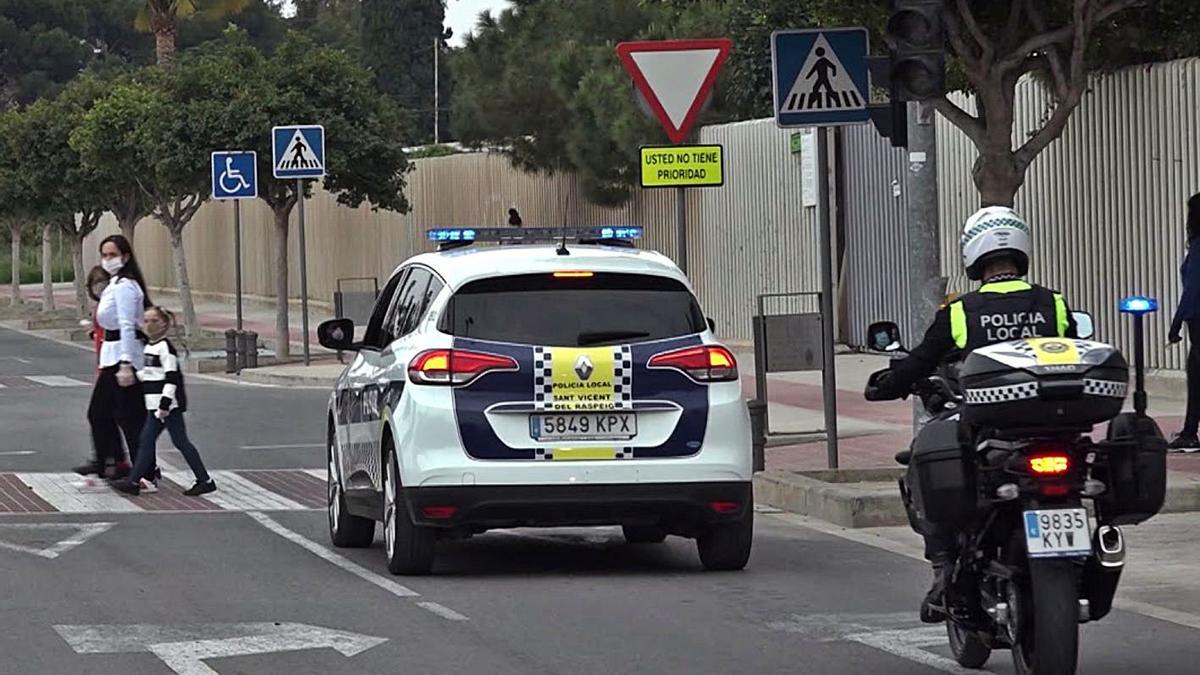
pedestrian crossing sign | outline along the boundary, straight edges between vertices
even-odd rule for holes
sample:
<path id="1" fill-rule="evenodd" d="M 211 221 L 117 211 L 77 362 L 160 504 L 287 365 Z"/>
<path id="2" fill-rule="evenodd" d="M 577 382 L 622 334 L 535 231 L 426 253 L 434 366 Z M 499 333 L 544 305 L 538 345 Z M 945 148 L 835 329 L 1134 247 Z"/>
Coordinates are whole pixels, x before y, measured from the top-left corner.
<path id="1" fill-rule="evenodd" d="M 786 128 L 858 124 L 869 121 L 869 79 L 866 60 L 868 52 L 868 34 L 864 27 L 848 28 L 776 31 L 772 37 L 773 87 L 776 119 L 778 126 Z"/>
<path id="2" fill-rule="evenodd" d="M 278 179 L 322 178 L 325 174 L 325 159 L 324 128 L 318 124 L 304 126 L 279 126 L 273 128 L 273 176 Z"/>

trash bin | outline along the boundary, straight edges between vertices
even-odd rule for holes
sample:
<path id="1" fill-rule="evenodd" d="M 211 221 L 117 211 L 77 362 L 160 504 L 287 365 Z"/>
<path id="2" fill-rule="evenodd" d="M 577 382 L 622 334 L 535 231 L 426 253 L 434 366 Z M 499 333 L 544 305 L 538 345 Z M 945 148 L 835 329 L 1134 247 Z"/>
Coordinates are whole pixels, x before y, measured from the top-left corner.
<path id="1" fill-rule="evenodd" d="M 237 355 L 238 351 L 237 346 L 237 332 L 233 329 L 229 329 L 225 331 L 225 342 L 226 360 L 225 373 L 232 373 L 237 372 Z"/>
<path id="2" fill-rule="evenodd" d="M 753 470 L 756 472 L 765 471 L 766 421 L 767 405 L 765 401 L 755 400 L 747 400 L 747 406 L 750 413 L 753 457 Z"/>

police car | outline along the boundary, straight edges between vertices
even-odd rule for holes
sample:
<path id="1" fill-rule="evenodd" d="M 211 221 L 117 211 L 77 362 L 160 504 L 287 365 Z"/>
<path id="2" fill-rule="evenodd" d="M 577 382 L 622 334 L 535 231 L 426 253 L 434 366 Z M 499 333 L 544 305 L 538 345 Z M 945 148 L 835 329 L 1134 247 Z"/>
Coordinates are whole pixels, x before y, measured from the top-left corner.
<path id="1" fill-rule="evenodd" d="M 744 568 L 751 550 L 753 522 L 751 431 L 734 355 L 717 341 L 683 273 L 666 256 L 633 248 L 640 227 L 441 229 L 427 233 L 440 250 L 404 261 L 388 279 L 359 342 L 351 321 L 337 318 L 318 327 L 322 346 L 357 353 L 335 384 L 328 411 L 328 521 L 335 547 L 364 547 L 372 544 L 376 521 L 383 524 L 388 570 L 398 575 L 430 572 L 438 539 L 470 536 L 493 528 L 620 525 L 630 543 L 660 543 L 668 534 L 695 538 L 703 567 L 724 570 Z"/>

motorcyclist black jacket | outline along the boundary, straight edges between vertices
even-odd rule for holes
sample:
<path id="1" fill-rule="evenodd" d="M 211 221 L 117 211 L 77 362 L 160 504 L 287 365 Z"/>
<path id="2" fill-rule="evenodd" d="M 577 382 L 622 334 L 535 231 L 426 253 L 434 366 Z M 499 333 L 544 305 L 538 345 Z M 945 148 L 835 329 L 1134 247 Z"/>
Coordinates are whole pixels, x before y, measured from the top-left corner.
<path id="1" fill-rule="evenodd" d="M 916 382 L 930 375 L 944 361 L 990 344 L 1036 337 L 1077 337 L 1076 327 L 1070 311 L 1061 294 L 1018 278 L 991 279 L 977 291 L 966 294 L 939 309 L 923 340 L 907 357 L 893 362 L 888 376 L 879 382 L 876 396 L 883 400 L 907 397 Z"/>

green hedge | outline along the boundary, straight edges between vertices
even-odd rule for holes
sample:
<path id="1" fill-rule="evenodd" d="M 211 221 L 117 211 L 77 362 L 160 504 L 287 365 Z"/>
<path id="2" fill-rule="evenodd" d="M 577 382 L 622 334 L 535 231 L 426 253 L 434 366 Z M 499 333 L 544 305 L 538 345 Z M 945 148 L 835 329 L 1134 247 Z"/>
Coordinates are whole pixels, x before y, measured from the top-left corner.
<path id="1" fill-rule="evenodd" d="M 40 247 L 32 252 L 36 255 L 28 256 L 22 251 L 21 272 L 21 284 L 41 283 L 42 279 L 41 255 Z M 52 278 L 54 282 L 67 281 L 73 281 L 74 277 L 73 263 L 68 259 L 64 259 L 60 256 L 56 256 L 52 263 Z M 8 285 L 11 281 L 12 275 L 11 254 L 7 247 L 0 258 L 0 284 Z"/>

